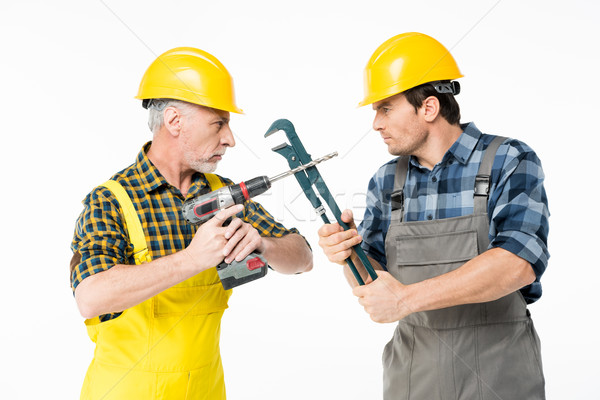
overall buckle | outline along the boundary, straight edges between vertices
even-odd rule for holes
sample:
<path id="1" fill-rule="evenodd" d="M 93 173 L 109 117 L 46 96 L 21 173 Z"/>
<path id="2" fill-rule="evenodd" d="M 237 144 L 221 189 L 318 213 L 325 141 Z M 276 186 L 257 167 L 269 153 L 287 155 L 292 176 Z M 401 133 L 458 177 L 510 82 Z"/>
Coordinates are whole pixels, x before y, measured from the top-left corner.
<path id="1" fill-rule="evenodd" d="M 489 194 L 489 190 L 491 183 L 491 179 L 490 175 L 477 175 L 475 179 L 474 195 L 477 196 L 488 196 Z"/>
<path id="2" fill-rule="evenodd" d="M 391 207 L 392 211 L 399 210 L 403 210 L 404 208 L 404 196 L 403 189 L 399 189 L 391 193 Z"/>

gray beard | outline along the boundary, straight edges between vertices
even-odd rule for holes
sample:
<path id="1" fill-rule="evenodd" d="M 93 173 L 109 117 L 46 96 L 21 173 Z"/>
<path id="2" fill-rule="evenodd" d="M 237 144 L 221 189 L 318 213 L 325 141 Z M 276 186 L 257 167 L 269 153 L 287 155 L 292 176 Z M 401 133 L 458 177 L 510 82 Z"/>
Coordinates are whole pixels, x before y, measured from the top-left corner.
<path id="1" fill-rule="evenodd" d="M 202 173 L 211 173 L 215 171 L 217 167 L 218 162 L 210 162 L 205 159 L 193 159 L 187 155 L 185 157 L 188 165 L 195 171 Z"/>
<path id="2" fill-rule="evenodd" d="M 198 160 L 190 164 L 193 170 L 194 170 L 201 173 L 212 173 L 216 170 L 217 166 L 216 162 L 211 163 L 203 160 Z"/>

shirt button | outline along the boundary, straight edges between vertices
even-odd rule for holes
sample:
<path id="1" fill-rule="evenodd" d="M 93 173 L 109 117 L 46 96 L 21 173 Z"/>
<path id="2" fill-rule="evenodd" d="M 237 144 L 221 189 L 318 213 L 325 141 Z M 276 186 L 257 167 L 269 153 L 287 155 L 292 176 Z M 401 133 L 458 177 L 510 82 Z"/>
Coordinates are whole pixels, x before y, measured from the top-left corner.
<path id="1" fill-rule="evenodd" d="M 437 182 L 437 178 L 435 177 L 433 177 L 432 180 L 433 182 Z"/>
<path id="2" fill-rule="evenodd" d="M 430 220 L 434 219 L 433 218 L 433 217 L 430 213 L 428 216 L 427 214 L 427 219 Z"/>

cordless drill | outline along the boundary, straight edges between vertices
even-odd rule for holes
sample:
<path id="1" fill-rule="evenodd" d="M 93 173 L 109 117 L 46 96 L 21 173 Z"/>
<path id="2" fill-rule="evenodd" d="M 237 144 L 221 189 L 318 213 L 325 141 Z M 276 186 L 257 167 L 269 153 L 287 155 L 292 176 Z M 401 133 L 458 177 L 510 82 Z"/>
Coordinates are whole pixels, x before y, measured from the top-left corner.
<path id="1" fill-rule="evenodd" d="M 206 194 L 195 197 L 184 202 L 182 209 L 183 216 L 190 224 L 203 224 L 221 210 L 237 204 L 241 204 L 250 199 L 267 191 L 275 181 L 302 171 L 337 155 L 337 151 L 309 163 L 285 172 L 274 177 L 260 176 L 238 184 L 226 186 Z M 224 289 L 227 290 L 245 283 L 264 277 L 267 273 L 268 263 L 262 255 L 257 253 L 252 253 L 240 262 L 234 261 L 229 264 L 222 262 L 217 267 L 217 271 Z"/>
<path id="2" fill-rule="evenodd" d="M 183 205 L 182 212 L 185 219 L 192 224 L 202 224 L 210 219 L 221 210 L 237 204 L 241 204 L 253 197 L 263 193 L 271 187 L 271 182 L 265 175 L 231 186 L 226 186 L 206 194 L 187 200 Z M 260 254 L 253 252 L 240 262 L 235 260 L 229 264 L 222 262 L 217 266 L 217 271 L 224 289 L 227 290 L 240 285 L 266 276 L 268 265 L 266 259 Z M 230 222 L 226 221 L 224 226 Z"/>

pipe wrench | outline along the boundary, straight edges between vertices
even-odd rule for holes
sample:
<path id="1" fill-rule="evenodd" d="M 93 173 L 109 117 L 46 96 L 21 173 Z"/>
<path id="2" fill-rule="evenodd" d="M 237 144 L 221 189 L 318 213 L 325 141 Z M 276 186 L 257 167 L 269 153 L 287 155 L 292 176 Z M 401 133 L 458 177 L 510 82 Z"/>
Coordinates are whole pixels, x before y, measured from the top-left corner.
<path id="1" fill-rule="evenodd" d="M 294 174 L 304 193 L 317 213 L 327 225 L 330 222 L 324 206 L 312 186 L 314 186 L 333 214 L 338 223 L 342 226 L 344 230 L 348 230 L 349 226 L 341 220 L 341 212 L 335 200 L 321 176 L 316 166 L 311 166 Z M 291 121 L 284 119 L 280 119 L 273 122 L 265 135 L 265 138 L 279 131 L 284 131 L 290 144 L 283 143 L 271 149 L 282 156 L 288 161 L 291 170 L 313 162 L 311 155 L 306 150 L 299 138 Z M 369 275 L 373 280 L 377 279 L 377 275 L 363 250 L 360 245 L 355 245 L 353 248 Z M 358 283 L 364 286 L 364 282 L 350 257 L 346 261 Z"/>

